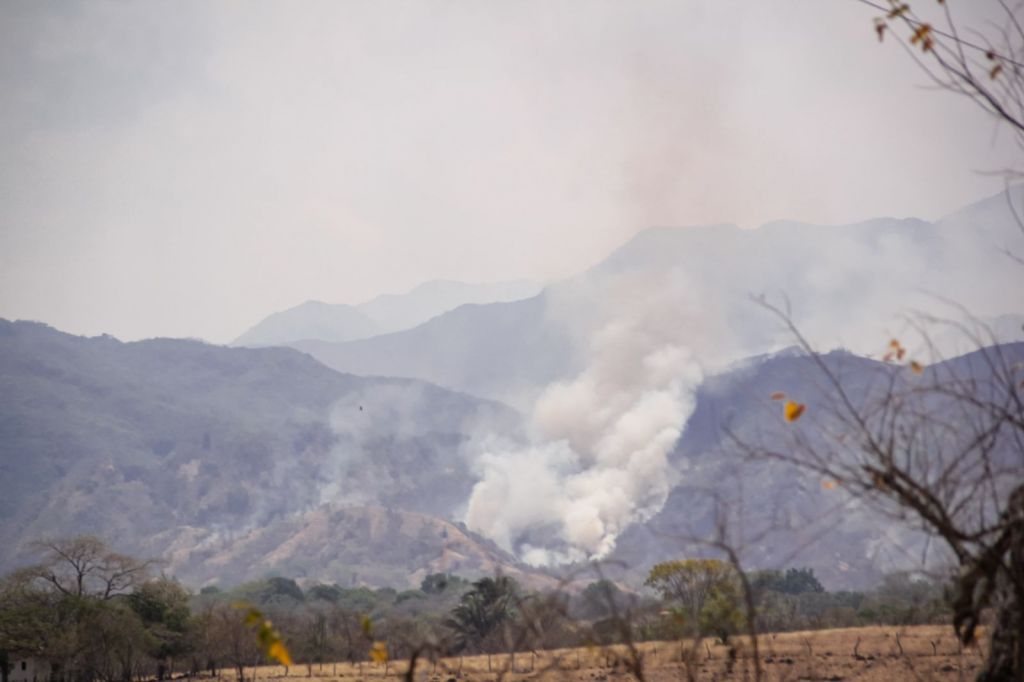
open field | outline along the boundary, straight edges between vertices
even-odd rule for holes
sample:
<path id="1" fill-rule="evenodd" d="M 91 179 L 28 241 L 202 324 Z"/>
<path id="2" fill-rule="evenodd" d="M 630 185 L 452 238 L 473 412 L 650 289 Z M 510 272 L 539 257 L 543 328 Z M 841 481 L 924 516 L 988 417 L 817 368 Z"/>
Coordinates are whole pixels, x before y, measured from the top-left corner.
<path id="1" fill-rule="evenodd" d="M 871 627 L 782 633 L 762 636 L 758 641 L 763 680 L 779 681 L 855 680 L 869 682 L 897 680 L 971 680 L 983 661 L 979 648 L 960 649 L 949 626 L 917 626 L 909 627 Z M 494 655 L 443 659 L 435 662 L 419 661 L 414 677 L 425 682 L 498 682 L 502 680 L 567 679 L 583 682 L 604 682 L 629 679 L 627 647 L 587 648 Z M 730 661 L 729 648 L 709 640 L 696 643 L 648 642 L 638 645 L 645 680 L 751 680 L 755 678 L 751 644 L 744 638 L 737 638 L 735 659 Z M 364 680 L 405 677 L 408 661 L 394 661 L 387 665 L 366 663 L 361 666 L 344 663 L 294 667 L 266 666 L 255 670 L 256 679 L 337 681 L 353 679 Z M 220 677 L 225 682 L 235 679 L 230 670 L 222 670 Z M 248 678 L 255 669 L 245 671 Z"/>

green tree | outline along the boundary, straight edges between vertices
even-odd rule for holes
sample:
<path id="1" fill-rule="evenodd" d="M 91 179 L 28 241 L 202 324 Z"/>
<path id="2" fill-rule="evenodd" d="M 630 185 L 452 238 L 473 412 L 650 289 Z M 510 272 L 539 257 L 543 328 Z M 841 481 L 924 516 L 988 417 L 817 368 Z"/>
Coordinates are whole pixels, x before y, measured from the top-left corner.
<path id="1" fill-rule="evenodd" d="M 426 575 L 421 582 L 420 589 L 425 593 L 429 595 L 437 595 L 453 589 L 463 589 L 469 586 L 468 581 L 458 576 L 447 573 L 435 573 Z"/>
<path id="2" fill-rule="evenodd" d="M 744 621 L 740 607 L 741 589 L 736 571 L 727 563 L 713 559 L 687 559 L 659 563 L 652 568 L 644 584 L 656 590 L 662 598 L 676 609 L 675 615 L 687 633 L 692 635 L 713 634 L 726 639 L 740 627 Z"/>
<path id="3" fill-rule="evenodd" d="M 758 571 L 750 574 L 751 586 L 757 594 L 770 591 L 793 595 L 808 592 L 823 593 L 825 589 L 814 575 L 813 568 L 790 568 L 783 572 L 774 570 Z"/>
<path id="4" fill-rule="evenodd" d="M 615 611 L 621 611 L 626 605 L 625 596 L 615 583 L 606 579 L 602 579 L 589 584 L 581 592 L 578 599 L 578 604 L 575 610 L 575 616 L 589 620 L 599 620 L 613 616 Z"/>
<path id="5" fill-rule="evenodd" d="M 727 578 L 718 583 L 711 591 L 700 612 L 698 621 L 700 633 L 713 635 L 725 642 L 743 627 L 746 621 L 741 606 L 741 588 L 738 580 L 733 578 Z"/>
<path id="6" fill-rule="evenodd" d="M 491 650 L 494 636 L 502 625 L 514 615 L 514 606 L 518 590 L 515 581 L 505 576 L 498 576 L 494 578 L 484 578 L 473 583 L 472 589 L 462 595 L 459 603 L 452 611 L 445 625 L 455 633 L 457 645 L 460 649 Z"/>
<path id="7" fill-rule="evenodd" d="M 140 673 L 144 661 L 148 658 L 150 637 L 137 614 L 129 607 L 130 596 L 145 583 L 152 562 L 139 560 L 113 551 L 100 539 L 90 536 L 36 543 L 35 547 L 42 555 L 40 563 L 15 572 L 0 582 L 0 649 L 22 652 L 46 660 L 57 674 L 69 680 L 130 679 Z"/>
<path id="8" fill-rule="evenodd" d="M 307 591 L 306 596 L 311 601 L 323 601 L 335 603 L 341 598 L 342 590 L 336 585 L 317 584 L 310 587 Z"/>
<path id="9" fill-rule="evenodd" d="M 193 625 L 189 605 L 190 593 L 176 580 L 163 577 L 144 583 L 127 597 L 126 601 L 131 609 L 138 615 L 150 639 L 150 655 L 160 661 L 176 658 L 189 652 L 192 641 L 190 629 Z"/>

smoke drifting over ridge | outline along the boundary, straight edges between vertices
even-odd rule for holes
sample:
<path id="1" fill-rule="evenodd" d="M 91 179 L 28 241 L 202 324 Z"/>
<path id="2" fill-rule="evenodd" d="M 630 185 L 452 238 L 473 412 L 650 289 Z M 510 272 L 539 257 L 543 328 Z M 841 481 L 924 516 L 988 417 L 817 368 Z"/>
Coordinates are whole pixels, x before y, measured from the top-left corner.
<path id="1" fill-rule="evenodd" d="M 1002 185 L 1000 180 L 973 171 L 1013 166 L 1012 149 L 971 106 L 912 87 L 927 81 L 893 41 L 877 44 L 871 22 L 876 11 L 856 3 L 797 0 L 775 3 L 581 0 L 505 3 L 343 2 L 268 3 L 251 6 L 185 0 L 177 3 L 3 3 L 0 7 L 1 144 L 6 151 L 0 189 L 0 317 L 39 319 L 74 333 L 109 333 L 124 339 L 189 336 L 227 342 L 269 312 L 311 299 L 350 303 L 440 277 L 469 281 L 527 277 L 548 282 L 578 271 L 644 227 L 730 221 L 746 226 L 784 216 L 831 224 L 890 214 L 932 217 Z M 978 26 L 986 3 L 959 3 L 958 16 Z"/>
<path id="2" fill-rule="evenodd" d="M 602 287 L 603 320 L 589 346 L 587 367 L 572 380 L 554 382 L 543 391 L 531 411 L 531 441 L 525 446 L 503 441 L 491 441 L 475 461 L 482 479 L 474 486 L 466 514 L 467 525 L 536 565 L 606 555 L 613 549 L 617 535 L 633 522 L 644 520 L 660 510 L 677 477 L 667 458 L 694 406 L 693 394 L 711 360 L 721 356 L 712 343 L 720 330 L 680 271 L 671 271 L 659 277 L 641 276 L 619 277 Z"/>
<path id="3" fill-rule="evenodd" d="M 895 334 L 909 344 L 918 359 L 929 362 L 929 350 L 954 355 L 957 348 L 937 332 L 924 344 L 913 321 L 914 310 L 941 319 L 963 317 L 956 305 L 1008 328 L 1020 318 L 1024 271 L 997 251 L 998 245 L 1019 243 L 1019 231 L 1003 196 L 996 195 L 932 225 L 918 220 L 877 219 L 863 224 L 830 228 L 779 222 L 749 232 L 728 226 L 680 230 L 653 230 L 630 242 L 593 270 L 547 289 L 548 316 L 571 329 L 586 365 L 576 374 L 543 387 L 530 409 L 531 439 L 526 446 L 493 438 L 482 451 L 470 456 L 480 476 L 468 503 L 466 523 L 533 564 L 606 556 L 625 527 L 659 512 L 681 473 L 667 459 L 693 409 L 694 390 L 706 375 L 736 360 L 793 345 L 797 341 L 776 319 L 751 301 L 751 295 L 765 292 L 777 303 L 784 294 L 793 302 L 793 318 L 813 345 L 825 351 L 841 347 L 866 356 L 880 352 Z M 1011 191 L 1015 205 L 1022 200 L 1024 187 Z M 1019 321 L 1014 332 L 1001 340 L 1020 338 Z"/>

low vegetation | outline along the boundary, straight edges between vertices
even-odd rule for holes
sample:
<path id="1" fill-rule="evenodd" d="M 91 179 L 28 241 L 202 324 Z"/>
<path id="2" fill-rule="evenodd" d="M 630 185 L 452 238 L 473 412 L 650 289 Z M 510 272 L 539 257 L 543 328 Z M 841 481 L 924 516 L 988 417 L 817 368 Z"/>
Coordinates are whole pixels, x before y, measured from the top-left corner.
<path id="1" fill-rule="evenodd" d="M 651 665 L 689 665 L 693 670 L 752 658 L 747 633 L 751 625 L 759 634 L 758 660 L 776 655 L 778 632 L 873 626 L 902 627 L 925 624 L 948 624 L 952 615 L 942 585 L 902 575 L 889 576 L 881 586 L 869 592 L 827 592 L 809 569 L 753 572 L 741 577 L 726 563 L 710 559 L 679 560 L 654 565 L 647 579 L 648 591 L 635 594 L 608 580 L 595 580 L 578 591 L 529 592 L 505 575 L 474 580 L 437 572 L 424 578 L 418 590 L 299 583 L 287 577 L 272 577 L 223 589 L 209 586 L 193 594 L 171 577 L 154 574 L 155 564 L 118 554 L 97 538 L 81 537 L 66 541 L 39 543 L 40 563 L 7 575 L 0 584 L 0 658 L 5 667 L 17 657 L 32 657 L 48 663 L 56 680 L 110 682 L 188 674 L 252 679 L 256 667 L 280 660 L 310 676 L 328 664 L 361 675 L 407 671 L 410 665 L 453 672 L 466 665 L 480 673 L 540 672 L 556 666 L 565 671 L 600 664 L 640 678 Z M 750 588 L 754 614 L 745 607 L 744 590 Z M 851 655 L 864 656 L 867 650 L 851 646 Z"/>

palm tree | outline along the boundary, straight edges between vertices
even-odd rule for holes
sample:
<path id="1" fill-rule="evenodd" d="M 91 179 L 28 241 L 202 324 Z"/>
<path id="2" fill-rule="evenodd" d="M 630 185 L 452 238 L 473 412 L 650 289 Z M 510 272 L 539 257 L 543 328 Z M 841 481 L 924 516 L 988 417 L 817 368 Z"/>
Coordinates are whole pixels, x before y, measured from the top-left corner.
<path id="1" fill-rule="evenodd" d="M 510 578 L 500 575 L 494 578 L 484 578 L 473 583 L 473 587 L 461 597 L 460 602 L 452 611 L 450 616 L 444 624 L 455 632 L 458 650 L 484 648 L 485 640 L 513 615 L 513 607 L 517 592 L 517 584 Z"/>

